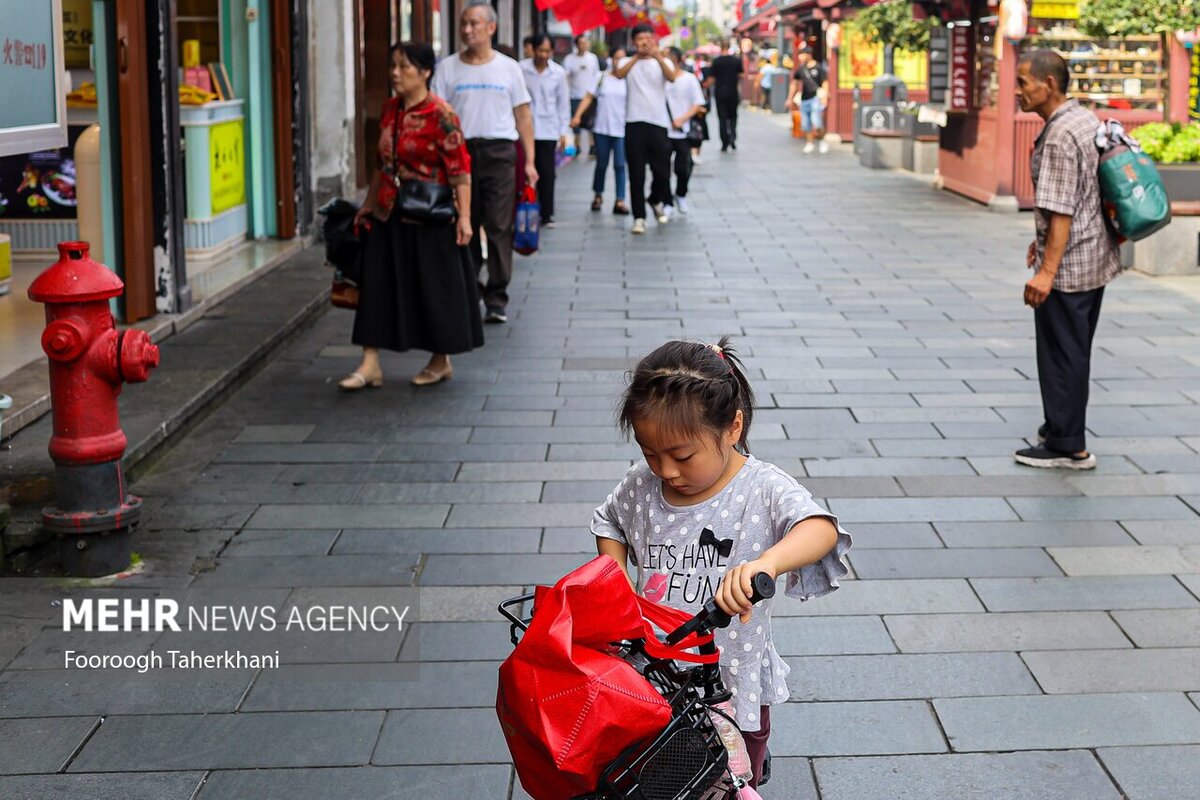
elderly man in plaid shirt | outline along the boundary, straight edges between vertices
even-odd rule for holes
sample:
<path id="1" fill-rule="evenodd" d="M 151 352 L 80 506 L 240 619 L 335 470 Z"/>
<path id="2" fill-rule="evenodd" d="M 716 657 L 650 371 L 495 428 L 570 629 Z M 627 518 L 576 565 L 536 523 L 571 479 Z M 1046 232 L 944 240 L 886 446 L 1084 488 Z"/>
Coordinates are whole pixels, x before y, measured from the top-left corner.
<path id="1" fill-rule="evenodd" d="M 1045 421 L 1038 431 L 1039 445 L 1015 452 L 1017 463 L 1044 468 L 1094 469 L 1096 457 L 1087 451 L 1085 437 L 1091 346 L 1097 325 L 1105 286 L 1120 273 L 1118 241 L 1104 218 L 1097 176 L 1099 154 L 1094 139 L 1100 123 L 1094 114 L 1066 95 L 1070 80 L 1066 61 L 1054 51 L 1040 50 L 1027 55 L 1019 65 L 1017 94 L 1022 110 L 1037 112 L 1047 123 L 1036 143 L 1032 158 L 1032 173 L 1035 190 L 1036 238 L 1027 252 L 1027 265 L 1036 271 L 1024 288 L 1024 302 L 1034 309 L 1038 369 Z"/>

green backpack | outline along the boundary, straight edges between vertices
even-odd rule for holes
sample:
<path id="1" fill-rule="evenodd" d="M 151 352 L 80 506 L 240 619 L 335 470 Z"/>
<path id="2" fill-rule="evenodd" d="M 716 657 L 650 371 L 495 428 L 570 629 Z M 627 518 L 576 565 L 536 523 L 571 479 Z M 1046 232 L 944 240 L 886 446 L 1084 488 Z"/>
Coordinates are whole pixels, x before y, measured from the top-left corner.
<path id="1" fill-rule="evenodd" d="M 1106 217 L 1120 237 L 1137 242 L 1164 227 L 1171 221 L 1170 202 L 1160 175 L 1153 160 L 1143 152 L 1138 142 L 1127 135 L 1119 121 L 1109 120 L 1099 127 L 1096 136 L 1096 144 L 1100 152 L 1098 175 L 1100 192 Z"/>

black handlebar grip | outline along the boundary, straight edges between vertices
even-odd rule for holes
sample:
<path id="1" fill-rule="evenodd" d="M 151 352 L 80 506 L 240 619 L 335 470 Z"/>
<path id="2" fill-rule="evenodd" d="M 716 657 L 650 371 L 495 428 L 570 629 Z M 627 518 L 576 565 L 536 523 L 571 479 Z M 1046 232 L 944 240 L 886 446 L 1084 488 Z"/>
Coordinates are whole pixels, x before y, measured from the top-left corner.
<path id="1" fill-rule="evenodd" d="M 776 589 L 775 581 L 771 576 L 764 572 L 759 572 L 752 579 L 752 594 L 750 599 L 752 604 L 756 604 L 765 599 L 769 599 L 774 596 Z"/>

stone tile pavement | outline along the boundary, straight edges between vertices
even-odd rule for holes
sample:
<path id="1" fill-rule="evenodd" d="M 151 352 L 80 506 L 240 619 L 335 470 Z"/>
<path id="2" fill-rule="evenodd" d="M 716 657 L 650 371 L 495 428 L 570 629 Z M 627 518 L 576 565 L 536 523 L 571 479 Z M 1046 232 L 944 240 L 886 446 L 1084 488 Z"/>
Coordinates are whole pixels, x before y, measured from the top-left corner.
<path id="1" fill-rule="evenodd" d="M 563 169 L 559 223 L 536 258 L 518 260 L 509 326 L 487 328 L 488 346 L 456 361 L 454 381 L 418 392 L 405 383 L 424 355 L 387 355 L 383 390 L 341 396 L 332 383 L 356 363 L 345 312 L 327 312 L 135 484 L 149 510 L 136 544 L 145 568 L 107 592 L 140 598 L 189 590 L 212 601 L 306 608 L 318 603 L 413 602 L 421 623 L 385 633 L 232 634 L 203 642 L 190 633 L 64 634 L 54 602 L 83 590 L 49 581 L 0 580 L 0 798 L 521 798 L 493 713 L 496 666 L 512 648 L 494 605 L 534 583 L 552 581 L 590 556 L 589 513 L 638 454 L 612 426 L 624 369 L 666 337 L 736 335 L 760 401 L 750 444 L 806 482 L 856 536 L 852 580 L 829 599 L 777 608 L 777 641 L 792 665 L 793 701 L 775 712 L 774 778 L 764 798 L 1174 798 L 1194 795 L 1200 767 L 1200 283 L 1125 275 L 1107 293 L 1094 363 L 1090 445 L 1101 458 L 1096 474 L 1034 474 L 1011 463 L 1011 451 L 1033 436 L 1040 418 L 1030 314 L 1020 303 L 1031 218 L 993 214 L 902 174 L 865 171 L 846 152 L 806 158 L 776 120 L 748 112 L 738 153 L 707 152 L 693 182 L 692 214 L 633 238 L 620 218 L 587 212 L 590 163 Z M 134 653 L 236 644 L 249 651 L 288 650 L 280 669 L 65 671 L 64 651 Z"/>

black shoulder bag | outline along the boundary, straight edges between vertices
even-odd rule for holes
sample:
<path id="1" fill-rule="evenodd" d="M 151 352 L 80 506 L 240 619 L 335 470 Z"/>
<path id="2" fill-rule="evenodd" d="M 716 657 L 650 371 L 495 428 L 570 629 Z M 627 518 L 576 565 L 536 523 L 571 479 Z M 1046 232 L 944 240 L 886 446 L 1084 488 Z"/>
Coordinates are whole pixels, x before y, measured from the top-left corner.
<path id="1" fill-rule="evenodd" d="M 393 125 L 393 137 L 392 166 L 389 175 L 397 190 L 397 196 L 394 210 L 404 218 L 425 224 L 438 225 L 453 223 L 457 218 L 457 210 L 452 187 L 439 183 L 413 179 L 401 180 L 396 169 L 399 125 L 400 127 L 400 110 L 398 106 Z"/>

